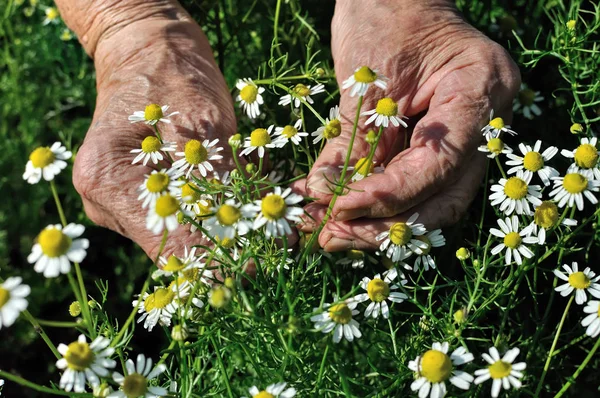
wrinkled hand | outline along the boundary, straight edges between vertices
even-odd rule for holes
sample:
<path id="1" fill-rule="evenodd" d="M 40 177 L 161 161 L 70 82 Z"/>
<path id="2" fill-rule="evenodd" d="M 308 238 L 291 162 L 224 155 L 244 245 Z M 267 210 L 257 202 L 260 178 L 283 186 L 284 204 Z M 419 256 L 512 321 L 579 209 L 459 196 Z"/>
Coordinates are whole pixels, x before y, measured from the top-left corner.
<path id="1" fill-rule="evenodd" d="M 180 152 L 188 139 L 219 138 L 224 157 L 220 164 L 214 164 L 215 170 L 221 173 L 235 166 L 226 139 L 237 130 L 230 93 L 212 55 L 209 45 L 199 26 L 192 22 L 152 20 L 147 22 L 139 21 L 122 29 L 99 44 L 95 54 L 98 95 L 93 122 L 76 157 L 73 179 L 76 188 L 83 198 L 86 212 L 92 221 L 130 238 L 140 245 L 152 259 L 157 253 L 161 239 L 146 229 L 146 209 L 141 209 L 138 188 L 144 181 L 144 176 L 152 171 L 152 161 L 146 166 L 131 163 L 135 155 L 129 151 L 138 147 L 146 136 L 154 134 L 151 127 L 142 123 L 131 124 L 128 120 L 129 115 L 151 103 L 170 104 L 170 111 L 180 111 L 179 115 L 172 117 L 172 124 L 158 123 L 165 141 L 176 141 Z M 192 238 L 188 227 L 181 227 L 170 234 L 165 252 L 179 251 L 182 246 L 201 243 L 198 233 Z M 155 168 L 169 168 L 167 162 Z"/>
<path id="2" fill-rule="evenodd" d="M 480 129 L 487 123 L 491 108 L 500 116 L 510 117 L 512 100 L 518 89 L 520 81 L 519 71 L 505 50 L 463 21 L 448 1 L 406 2 L 375 2 L 358 6 L 354 2 L 338 1 L 332 25 L 332 49 L 339 86 L 356 68 L 366 65 L 389 78 L 386 92 L 374 86 L 368 89 L 362 111 L 374 109 L 378 98 L 390 97 L 398 102 L 400 113 L 414 120 L 420 114 L 425 114 L 414 126 L 408 148 L 404 148 L 406 132 L 403 128 L 386 127 L 374 157 L 377 165 L 385 164 L 385 171 L 349 185 L 352 191 L 336 200 L 332 215 L 319 237 L 319 244 L 328 251 L 351 249 L 375 249 L 378 245 L 374 237 L 396 222 L 405 220 L 416 211 L 420 213 L 420 220 L 430 229 L 456 222 L 466 210 L 474 196 L 485 169 L 484 157 L 475 150 L 482 140 Z M 308 194 L 319 199 L 305 208 L 314 221 L 308 219 L 301 229 L 310 231 L 321 222 L 332 196 L 329 182 L 336 179 L 344 162 L 359 97 L 349 97 L 349 89 L 343 91 L 340 104 L 343 127 L 342 135 L 328 142 L 309 175 L 306 184 Z M 378 132 L 374 125 L 364 126 L 367 117 L 361 117 L 350 165 L 368 153 L 369 148 L 364 138 L 369 126 Z"/>

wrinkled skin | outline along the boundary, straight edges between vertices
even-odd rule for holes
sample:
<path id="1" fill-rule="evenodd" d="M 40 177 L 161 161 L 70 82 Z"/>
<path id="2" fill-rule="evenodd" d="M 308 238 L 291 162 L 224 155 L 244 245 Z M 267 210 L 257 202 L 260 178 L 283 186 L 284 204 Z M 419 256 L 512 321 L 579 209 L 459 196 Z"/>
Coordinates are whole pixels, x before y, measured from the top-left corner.
<path id="1" fill-rule="evenodd" d="M 332 26 L 332 49 L 339 86 L 359 66 L 367 65 L 389 78 L 387 91 L 372 86 L 367 93 L 362 111 L 374 109 L 378 99 L 388 96 L 398 101 L 400 113 L 409 117 L 408 123 L 414 125 L 408 148 L 404 149 L 405 129 L 390 127 L 386 129 L 375 154 L 375 162 L 385 165 L 385 173 L 372 175 L 351 185 L 352 191 L 336 200 L 332 215 L 319 236 L 319 244 L 328 251 L 378 248 L 375 236 L 396 222 L 405 220 L 416 211 L 420 213 L 419 221 L 431 229 L 456 222 L 465 212 L 476 192 L 485 169 L 485 157 L 476 150 L 482 139 L 480 129 L 487 123 L 491 109 L 506 119 L 511 117 L 511 105 L 520 83 L 519 71 L 505 50 L 463 21 L 449 2 L 438 2 L 439 6 L 428 4 L 426 11 L 416 2 L 404 9 L 398 2 L 380 2 L 376 5 L 357 7 L 350 2 L 337 2 Z M 309 216 L 300 229 L 311 232 L 321 221 L 332 196 L 327 181 L 335 178 L 345 158 L 358 99 L 350 97 L 347 90 L 342 92 L 340 105 L 343 122 L 342 135 L 328 142 L 306 180 L 296 183 L 296 188 L 319 200 L 306 206 Z M 351 164 L 368 153 L 368 146 L 363 139 L 368 129 L 363 127 L 367 117 L 359 119 L 360 128 L 354 145 Z"/>

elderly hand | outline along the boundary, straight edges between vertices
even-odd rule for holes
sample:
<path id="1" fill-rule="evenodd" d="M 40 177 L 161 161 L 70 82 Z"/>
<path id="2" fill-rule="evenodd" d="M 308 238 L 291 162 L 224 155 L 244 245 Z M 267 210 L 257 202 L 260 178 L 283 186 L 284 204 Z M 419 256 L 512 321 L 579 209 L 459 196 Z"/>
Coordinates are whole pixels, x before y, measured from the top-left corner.
<path id="1" fill-rule="evenodd" d="M 339 85 L 361 66 L 368 66 L 389 78 L 386 91 L 372 85 L 368 90 L 362 111 L 374 109 L 378 99 L 389 97 L 398 102 L 399 113 L 417 121 L 411 134 L 409 148 L 404 148 L 407 130 L 391 126 L 385 129 L 374 158 L 377 165 L 385 165 L 384 173 L 372 175 L 349 185 L 350 191 L 336 200 L 332 215 L 319 236 L 319 244 L 329 252 L 353 248 L 372 249 L 379 246 L 374 237 L 396 222 L 405 220 L 416 211 L 420 214 L 419 221 L 432 228 L 456 222 L 466 210 L 475 194 L 485 168 L 484 157 L 475 150 L 482 139 L 481 129 L 487 122 L 492 108 L 499 116 L 510 117 L 511 105 L 520 83 L 519 71 L 505 50 L 463 21 L 450 1 L 367 1 L 359 4 L 346 0 L 337 2 L 332 27 L 332 48 Z M 343 133 L 329 141 L 309 174 L 306 185 L 309 195 L 319 199 L 305 208 L 314 221 L 308 220 L 301 228 L 311 232 L 321 221 L 332 196 L 330 182 L 338 177 L 346 155 L 358 99 L 350 96 L 349 89 L 343 91 L 340 106 Z M 369 147 L 364 138 L 369 127 L 379 131 L 373 125 L 365 126 L 366 117 L 361 116 L 356 140 L 353 147 L 351 166 L 358 159 L 367 155 Z"/>

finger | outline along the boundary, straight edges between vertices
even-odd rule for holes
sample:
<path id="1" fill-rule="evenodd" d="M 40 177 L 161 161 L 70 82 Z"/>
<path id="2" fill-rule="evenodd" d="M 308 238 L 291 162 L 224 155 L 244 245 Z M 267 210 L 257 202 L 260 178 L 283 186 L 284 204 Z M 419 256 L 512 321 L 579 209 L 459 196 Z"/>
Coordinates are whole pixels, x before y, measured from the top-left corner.
<path id="1" fill-rule="evenodd" d="M 306 188 L 306 178 L 302 178 L 302 179 L 295 181 L 290 184 L 290 188 L 292 189 L 292 192 L 303 197 L 307 197 L 308 196 L 308 192 Z"/>
<path id="2" fill-rule="evenodd" d="M 327 206 L 316 203 L 310 203 L 304 207 L 305 214 L 301 217 L 303 221 L 296 226 L 301 231 L 305 233 L 312 233 L 320 224 L 322 220 L 325 216 L 327 210 Z"/>

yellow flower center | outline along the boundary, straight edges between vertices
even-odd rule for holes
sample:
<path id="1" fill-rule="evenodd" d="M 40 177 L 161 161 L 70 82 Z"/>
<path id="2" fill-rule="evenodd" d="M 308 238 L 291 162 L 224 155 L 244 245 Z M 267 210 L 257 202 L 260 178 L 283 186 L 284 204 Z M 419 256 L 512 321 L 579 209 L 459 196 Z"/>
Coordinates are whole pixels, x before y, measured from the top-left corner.
<path id="1" fill-rule="evenodd" d="M 216 218 L 220 224 L 226 226 L 230 226 L 236 223 L 241 217 L 241 211 L 236 207 L 228 204 L 224 204 L 216 211 Z"/>
<path id="2" fill-rule="evenodd" d="M 570 128 L 570 132 L 573 134 L 579 134 L 583 132 L 584 130 L 583 126 L 582 125 L 578 123 L 574 123 Z"/>
<path id="3" fill-rule="evenodd" d="M 175 297 L 175 292 L 168 288 L 163 288 L 161 287 L 147 297 L 144 302 L 144 307 L 146 312 L 150 312 L 155 309 L 162 309 L 172 302 Z"/>
<path id="4" fill-rule="evenodd" d="M 534 102 L 536 94 L 533 90 L 532 90 L 528 88 L 527 89 L 521 90 L 518 95 L 518 99 L 521 104 L 525 106 L 531 106 Z"/>
<path id="5" fill-rule="evenodd" d="M 284 127 L 281 133 L 282 136 L 284 136 L 289 139 L 297 135 L 298 131 L 296 128 L 290 125 L 288 125 Z"/>
<path id="6" fill-rule="evenodd" d="M 183 282 L 184 281 L 188 281 L 190 284 L 199 280 L 201 275 L 200 268 L 196 267 L 192 267 L 194 268 L 188 269 L 189 270 L 183 272 L 183 279 L 184 280 L 179 283 L 180 286 Z"/>
<path id="7" fill-rule="evenodd" d="M 401 222 L 393 224 L 389 232 L 389 237 L 392 243 L 396 245 L 402 246 L 408 243 L 412 237 L 412 230 L 408 224 Z"/>
<path id="8" fill-rule="evenodd" d="M 181 270 L 185 267 L 185 263 L 180 260 L 179 258 L 174 255 L 171 255 L 168 259 L 166 264 L 163 268 L 164 271 L 173 272 L 177 272 Z"/>
<path id="9" fill-rule="evenodd" d="M 258 93 L 258 89 L 255 85 L 248 84 L 240 90 L 240 96 L 242 100 L 246 103 L 251 104 L 255 102 L 257 98 Z"/>
<path id="10" fill-rule="evenodd" d="M 354 73 L 354 77 L 355 81 L 362 83 L 371 83 L 375 82 L 377 78 L 377 74 L 367 66 L 364 66 L 360 68 Z"/>
<path id="11" fill-rule="evenodd" d="M 390 288 L 389 284 L 378 278 L 370 281 L 367 286 L 367 293 L 370 299 L 375 302 L 381 302 L 387 299 L 390 292 Z"/>
<path id="12" fill-rule="evenodd" d="M 597 149 L 593 145 L 589 144 L 582 144 L 575 150 L 574 156 L 575 162 L 579 167 L 587 169 L 595 167 L 597 164 L 599 155 Z"/>
<path id="13" fill-rule="evenodd" d="M 569 20 L 566 24 L 567 29 L 571 31 L 575 30 L 576 25 L 576 21 L 574 20 Z"/>
<path id="14" fill-rule="evenodd" d="M 531 151 L 527 153 L 524 157 L 523 162 L 524 168 L 535 173 L 544 167 L 544 161 L 542 156 L 540 153 Z"/>
<path id="15" fill-rule="evenodd" d="M 487 144 L 487 148 L 493 153 L 500 154 L 502 151 L 504 147 L 504 143 L 503 142 L 500 138 L 493 138 L 489 140 Z"/>
<path id="16" fill-rule="evenodd" d="M 330 317 L 335 323 L 340 324 L 348 324 L 352 319 L 352 312 L 348 306 L 344 303 L 340 303 L 332 306 L 329 310 Z"/>
<path id="17" fill-rule="evenodd" d="M 212 200 L 206 200 L 206 205 L 203 205 L 202 202 L 198 202 L 198 211 L 195 210 L 196 215 L 200 220 L 204 219 L 207 215 L 211 214 L 211 208 L 213 207 L 213 203 Z"/>
<path id="18" fill-rule="evenodd" d="M 263 390 L 253 397 L 254 398 L 275 398 L 275 396 Z"/>
<path id="19" fill-rule="evenodd" d="M 346 251 L 346 255 L 349 259 L 356 260 L 363 259 L 365 255 L 363 251 L 354 249 L 353 249 Z"/>
<path id="20" fill-rule="evenodd" d="M 422 242 L 424 242 L 427 246 L 426 248 L 422 249 L 421 248 L 422 254 L 423 255 L 428 255 L 430 252 L 432 246 L 431 245 L 431 241 L 424 235 L 420 235 L 422 236 L 417 236 L 414 238 Z"/>
<path id="21" fill-rule="evenodd" d="M 184 151 L 186 161 L 192 165 L 196 165 L 201 163 L 207 160 L 208 156 L 207 150 L 200 141 L 193 139 L 186 143 Z"/>
<path id="22" fill-rule="evenodd" d="M 54 258 L 59 257 L 66 254 L 71 246 L 72 242 L 71 238 L 66 235 L 62 231 L 55 228 L 50 228 L 42 231 L 38 237 L 38 243 L 40 244 L 42 251 L 47 257 Z"/>
<path id="23" fill-rule="evenodd" d="M 271 138 L 267 130 L 266 129 L 258 128 L 260 129 L 256 129 L 251 133 L 250 142 L 251 146 L 255 147 L 259 147 L 264 146 L 271 143 Z"/>
<path id="24" fill-rule="evenodd" d="M 268 219 L 274 221 L 278 220 L 284 217 L 286 213 L 287 207 L 284 199 L 280 195 L 272 194 L 267 196 L 262 200 L 261 207 L 261 211 L 264 216 Z"/>
<path id="25" fill-rule="evenodd" d="M 310 89 L 306 86 L 303 84 L 297 84 L 294 88 L 293 90 L 296 95 L 301 97 L 305 97 L 309 95 L 310 93 Z"/>
<path id="26" fill-rule="evenodd" d="M 376 106 L 376 113 L 383 116 L 389 117 L 397 115 L 398 110 L 398 106 L 396 102 L 392 99 L 388 97 L 379 100 Z"/>
<path id="27" fill-rule="evenodd" d="M 337 137 L 341 134 L 342 129 L 340 120 L 336 119 L 332 119 L 326 126 L 323 132 L 323 137 L 328 140 Z"/>
<path id="28" fill-rule="evenodd" d="M 228 288 L 222 286 L 213 289 L 209 298 L 209 304 L 215 308 L 222 308 L 228 304 L 231 294 Z"/>
<path id="29" fill-rule="evenodd" d="M 588 186 L 588 182 L 587 178 L 582 175 L 578 173 L 570 173 L 565 176 L 563 182 L 563 186 L 566 191 L 572 194 L 582 193 Z"/>
<path id="30" fill-rule="evenodd" d="M 199 188 L 195 183 L 188 182 L 182 186 L 182 200 L 187 204 L 193 204 L 201 200 L 201 193 L 199 192 Z"/>
<path id="31" fill-rule="evenodd" d="M 235 242 L 235 239 L 226 238 L 222 239 L 217 236 L 216 235 L 215 240 L 216 240 L 218 245 L 223 248 L 226 249 L 230 249 L 234 246 Z"/>
<path id="32" fill-rule="evenodd" d="M 441 351 L 433 350 L 429 350 L 421 357 L 421 375 L 427 379 L 430 383 L 439 383 L 445 381 L 450 377 L 452 370 L 452 363 L 449 357 Z"/>
<path id="33" fill-rule="evenodd" d="M 500 117 L 496 117 L 489 122 L 489 126 L 497 130 L 500 130 L 504 128 L 505 126 L 505 124 L 502 118 Z"/>
<path id="34" fill-rule="evenodd" d="M 458 249 L 455 254 L 458 259 L 463 261 L 469 258 L 470 257 L 470 253 L 468 249 L 464 247 L 462 247 Z"/>
<path id="35" fill-rule="evenodd" d="M 146 395 L 147 390 L 147 379 L 140 374 L 136 373 L 132 373 L 124 378 L 123 383 L 122 389 L 125 394 L 128 398 L 135 398 Z"/>
<path id="36" fill-rule="evenodd" d="M 151 104 L 145 107 L 144 116 L 147 121 L 155 121 L 159 120 L 164 117 L 162 109 L 158 104 Z"/>
<path id="37" fill-rule="evenodd" d="M 518 232 L 511 232 L 507 234 L 506 234 L 504 238 L 504 245 L 511 249 L 515 249 L 519 247 L 521 245 L 522 239 Z"/>
<path id="38" fill-rule="evenodd" d="M 87 343 L 74 342 L 68 345 L 67 351 L 64 356 L 67 362 L 69 368 L 78 371 L 83 371 L 88 368 L 93 362 L 95 358 L 94 352 L 92 351 Z"/>
<path id="39" fill-rule="evenodd" d="M 374 169 L 374 165 L 372 161 L 368 161 L 368 159 L 366 158 L 359 158 L 355 164 L 354 168 L 356 172 L 357 173 L 363 176 L 368 176 Z"/>
<path id="40" fill-rule="evenodd" d="M 505 184 L 504 188 L 504 192 L 509 198 L 517 200 L 525 198 L 527 194 L 528 190 L 528 186 L 526 182 L 520 178 L 516 177 L 511 177 Z"/>
<path id="41" fill-rule="evenodd" d="M 559 216 L 557 205 L 553 202 L 549 201 L 544 201 L 540 206 L 536 208 L 534 215 L 534 222 L 539 226 L 545 229 L 548 229 L 555 225 L 558 220 Z"/>
<path id="42" fill-rule="evenodd" d="M 59 13 L 57 9 L 53 7 L 49 7 L 46 11 L 46 17 L 50 20 L 54 20 L 58 18 L 59 17 Z"/>
<path id="43" fill-rule="evenodd" d="M 157 193 L 164 192 L 168 186 L 170 181 L 170 177 L 164 173 L 160 172 L 156 173 L 150 175 L 146 183 L 146 187 L 150 193 Z"/>
<path id="44" fill-rule="evenodd" d="M 0 310 L 10 299 L 10 294 L 9 290 L 0 287 Z"/>
<path id="45" fill-rule="evenodd" d="M 153 136 L 147 136 L 142 142 L 141 148 L 144 153 L 150 153 L 159 151 L 161 149 L 161 145 L 160 141 L 157 137 Z"/>
<path id="46" fill-rule="evenodd" d="M 496 379 L 501 379 L 510 375 L 512 368 L 512 364 L 499 360 L 494 363 L 488 367 L 490 374 L 491 378 Z"/>
<path id="47" fill-rule="evenodd" d="M 76 317 L 80 315 L 81 313 L 81 306 L 79 302 L 77 301 L 75 301 L 70 304 L 68 312 L 72 317 Z"/>
<path id="48" fill-rule="evenodd" d="M 46 167 L 54 162 L 55 158 L 55 154 L 51 151 L 49 147 L 39 147 L 31 153 L 29 158 L 35 168 L 42 168 Z"/>
<path id="49" fill-rule="evenodd" d="M 163 195 L 156 200 L 155 209 L 156 213 L 161 217 L 165 218 L 174 214 L 179 210 L 179 202 L 173 196 L 169 195 Z"/>
<path id="50" fill-rule="evenodd" d="M 568 281 L 571 286 L 576 289 L 585 289 L 587 288 L 591 285 L 591 281 L 587 275 L 586 276 L 584 272 L 578 271 L 580 272 L 576 272 L 569 275 Z"/>

